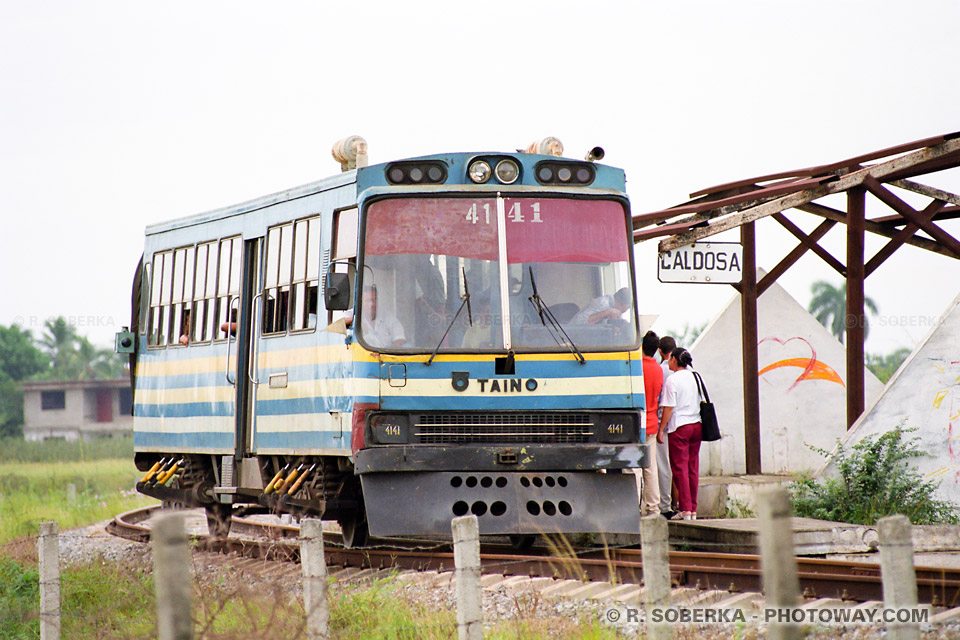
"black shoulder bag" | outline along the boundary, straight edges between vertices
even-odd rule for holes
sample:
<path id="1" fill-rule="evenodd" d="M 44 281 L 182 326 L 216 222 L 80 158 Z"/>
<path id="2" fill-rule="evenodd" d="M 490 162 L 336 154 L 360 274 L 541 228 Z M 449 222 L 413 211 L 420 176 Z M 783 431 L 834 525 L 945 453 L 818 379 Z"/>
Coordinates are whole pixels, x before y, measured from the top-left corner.
<path id="1" fill-rule="evenodd" d="M 699 373 L 694 370 L 693 374 L 696 380 L 701 399 L 700 406 L 700 413 L 702 428 L 702 441 L 709 442 L 719 440 L 721 436 L 714 405 L 710 400 L 706 387 Z"/>

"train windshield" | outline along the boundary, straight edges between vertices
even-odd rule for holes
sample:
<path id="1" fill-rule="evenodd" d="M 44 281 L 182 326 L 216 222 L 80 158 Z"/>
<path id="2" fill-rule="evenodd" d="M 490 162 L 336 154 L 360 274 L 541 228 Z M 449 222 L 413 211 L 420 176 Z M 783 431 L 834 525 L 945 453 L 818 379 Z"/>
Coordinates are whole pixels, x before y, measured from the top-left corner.
<path id="1" fill-rule="evenodd" d="M 540 197 L 509 198 L 476 197 L 468 198 L 396 198 L 372 202 L 366 213 L 359 336 L 362 343 L 373 349 L 428 351 L 502 350 L 506 348 L 566 350 L 572 345 L 585 350 L 629 348 L 635 345 L 637 336 L 626 213 L 617 201 Z"/>

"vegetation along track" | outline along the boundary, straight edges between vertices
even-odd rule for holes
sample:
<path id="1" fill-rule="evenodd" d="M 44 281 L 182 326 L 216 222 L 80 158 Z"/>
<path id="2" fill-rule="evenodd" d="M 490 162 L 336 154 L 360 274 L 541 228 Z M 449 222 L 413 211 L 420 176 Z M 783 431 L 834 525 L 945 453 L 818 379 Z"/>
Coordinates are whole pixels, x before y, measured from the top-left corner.
<path id="1" fill-rule="evenodd" d="M 641 584 L 643 575 L 641 552 L 638 548 L 535 548 L 523 553 L 508 551 L 508 545 L 484 545 L 481 551 L 482 573 L 612 582 L 620 584 Z M 450 543 L 418 540 L 371 540 L 373 546 L 361 549 L 344 549 L 338 533 L 324 532 L 327 565 L 380 569 L 394 568 L 422 571 L 450 571 L 455 567 Z M 760 557 L 756 555 L 672 551 L 670 555 L 671 578 L 676 587 L 735 592 L 760 592 L 762 584 Z M 806 598 L 834 598 L 850 602 L 883 601 L 880 565 L 801 557 L 797 559 L 800 585 Z M 232 526 L 233 535 L 225 539 L 199 535 L 192 536 L 208 550 L 248 557 L 299 562 L 299 527 L 261 522 L 235 516 Z M 960 570 L 916 567 L 919 602 L 949 608 L 960 606 Z M 108 526 L 108 531 L 114 535 L 141 542 L 149 542 L 150 531 L 147 521 L 157 508 L 151 507 L 120 514 Z"/>

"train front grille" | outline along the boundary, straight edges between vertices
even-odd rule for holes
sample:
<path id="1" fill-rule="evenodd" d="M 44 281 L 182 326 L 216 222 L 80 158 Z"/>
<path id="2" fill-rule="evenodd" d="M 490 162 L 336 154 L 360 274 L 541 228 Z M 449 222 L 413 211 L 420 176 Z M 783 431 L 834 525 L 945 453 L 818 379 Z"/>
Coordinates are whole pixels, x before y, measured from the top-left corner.
<path id="1" fill-rule="evenodd" d="M 521 443 L 572 444 L 589 442 L 593 440 L 595 425 L 590 415 L 585 413 L 441 413 L 437 414 L 420 414 L 413 425 L 414 441 L 424 444 L 453 444 L 476 443 L 504 444 Z"/>

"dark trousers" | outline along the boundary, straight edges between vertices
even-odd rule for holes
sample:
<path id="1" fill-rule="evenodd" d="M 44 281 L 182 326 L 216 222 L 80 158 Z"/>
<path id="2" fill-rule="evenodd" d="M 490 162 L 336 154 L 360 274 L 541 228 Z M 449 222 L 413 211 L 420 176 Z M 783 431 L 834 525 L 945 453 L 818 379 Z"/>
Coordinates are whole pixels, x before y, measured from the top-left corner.
<path id="1" fill-rule="evenodd" d="M 683 425 L 668 435 L 669 456 L 673 480 L 677 487 L 679 506 L 680 511 L 697 512 L 697 499 L 699 479 L 699 453 L 702 437 L 702 426 L 700 422 Z"/>

